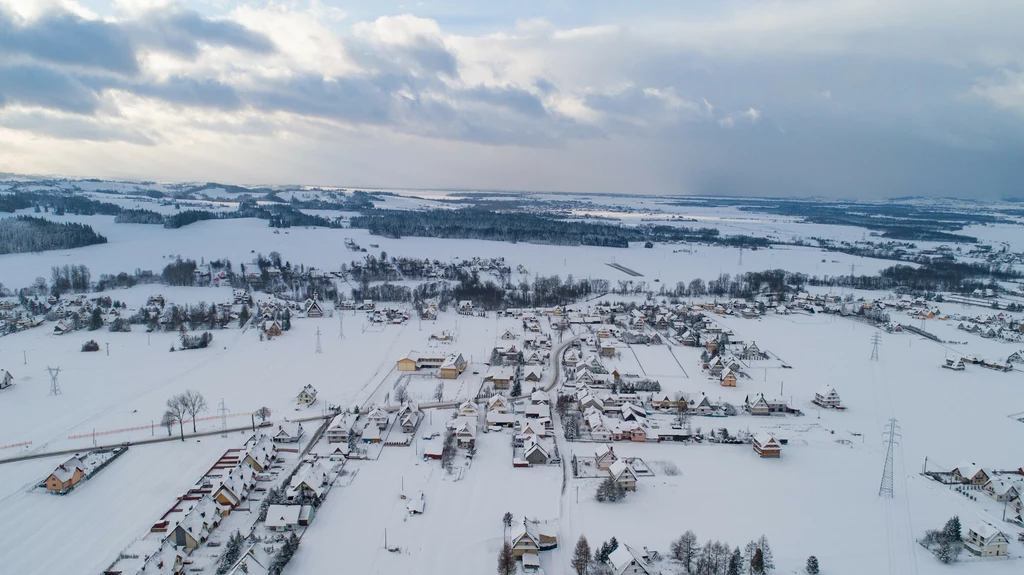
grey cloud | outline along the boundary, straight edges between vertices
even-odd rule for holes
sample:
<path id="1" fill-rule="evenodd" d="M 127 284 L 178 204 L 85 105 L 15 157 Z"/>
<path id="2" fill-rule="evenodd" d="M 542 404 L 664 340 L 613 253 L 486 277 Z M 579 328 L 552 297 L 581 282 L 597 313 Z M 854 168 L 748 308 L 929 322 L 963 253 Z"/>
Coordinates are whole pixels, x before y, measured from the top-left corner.
<path id="1" fill-rule="evenodd" d="M 0 68 L 0 109 L 10 103 L 46 108 L 79 114 L 93 114 L 100 108 L 100 100 L 95 90 L 68 74 L 55 71 L 43 66 L 33 65 L 15 65 Z"/>
<path id="2" fill-rule="evenodd" d="M 173 76 L 166 81 L 155 83 L 144 83 L 136 82 L 121 87 L 141 96 L 156 98 L 172 104 L 218 109 L 227 111 L 236 110 L 243 105 L 234 88 L 216 80 L 206 79 L 196 79 L 179 76 Z"/>
<path id="3" fill-rule="evenodd" d="M 23 113 L 10 113 L 0 114 L 0 126 L 15 130 L 22 130 L 59 139 L 80 140 L 104 142 L 122 141 L 142 145 L 154 145 L 155 143 L 150 137 L 135 129 L 114 124 L 106 121 L 83 117 L 60 117 L 37 111 Z"/>
<path id="4" fill-rule="evenodd" d="M 139 20 L 126 23 L 126 27 L 130 32 L 135 42 L 140 45 L 164 50 L 193 58 L 197 55 L 201 44 L 207 44 L 217 46 L 228 46 L 257 53 L 270 53 L 276 50 L 274 44 L 265 36 L 234 22 L 207 19 L 193 11 L 173 9 L 147 11 Z"/>
<path id="5" fill-rule="evenodd" d="M 453 78 L 458 77 L 458 61 L 456 55 L 440 43 L 424 38 L 410 45 L 392 45 L 370 44 L 352 39 L 345 41 L 346 53 L 363 68 L 372 69 L 386 74 L 413 73 L 427 79 L 441 75 Z"/>
<path id="6" fill-rule="evenodd" d="M 0 56 L 4 53 L 29 57 L 54 64 L 78 66 L 101 69 L 116 73 L 133 74 L 138 71 L 138 65 L 133 47 L 127 35 L 117 25 L 99 21 L 89 21 L 67 12 L 52 12 L 26 23 L 16 21 L 15 17 L 0 6 Z"/>
<path id="7" fill-rule="evenodd" d="M 547 113 L 543 104 L 537 96 L 525 90 L 513 87 L 500 87 L 478 86 L 458 93 L 461 97 L 503 108 L 529 116 L 536 117 L 544 117 Z"/>

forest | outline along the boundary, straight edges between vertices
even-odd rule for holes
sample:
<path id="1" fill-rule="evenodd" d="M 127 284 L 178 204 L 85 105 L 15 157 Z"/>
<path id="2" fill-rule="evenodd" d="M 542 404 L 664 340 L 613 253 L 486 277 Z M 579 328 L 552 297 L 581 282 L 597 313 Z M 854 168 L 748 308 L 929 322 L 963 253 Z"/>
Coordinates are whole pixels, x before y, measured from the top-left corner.
<path id="1" fill-rule="evenodd" d="M 768 245 L 767 239 L 742 236 L 720 237 L 717 229 L 707 228 L 698 229 L 669 226 L 651 226 L 629 227 L 610 224 L 558 219 L 554 217 L 524 212 L 508 213 L 475 208 L 465 208 L 456 210 L 405 211 L 401 210 L 371 210 L 351 219 L 351 227 L 368 229 L 372 234 L 395 238 L 406 236 L 470 239 L 562 245 L 577 245 L 626 248 L 630 242 L 678 241 L 711 243 L 727 245 L 757 246 Z"/>
<path id="2" fill-rule="evenodd" d="M 21 253 L 74 248 L 97 244 L 106 243 L 107 239 L 93 230 L 91 226 L 77 223 L 58 223 L 42 218 L 30 216 L 18 216 L 0 219 L 0 254 Z"/>

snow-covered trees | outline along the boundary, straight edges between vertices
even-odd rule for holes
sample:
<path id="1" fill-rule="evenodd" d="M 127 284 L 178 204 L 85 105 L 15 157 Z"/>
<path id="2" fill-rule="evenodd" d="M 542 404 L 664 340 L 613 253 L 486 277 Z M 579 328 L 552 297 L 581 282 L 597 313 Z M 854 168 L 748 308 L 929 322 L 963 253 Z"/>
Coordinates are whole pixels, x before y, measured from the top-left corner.
<path id="1" fill-rule="evenodd" d="M 440 402 L 443 400 L 444 392 L 444 382 L 439 382 L 435 388 L 434 392 L 433 397 L 435 401 Z"/>
<path id="2" fill-rule="evenodd" d="M 241 555 L 244 543 L 244 539 L 238 529 L 230 535 L 223 554 L 220 559 L 216 571 L 217 575 L 224 575 L 238 559 Z"/>
<path id="3" fill-rule="evenodd" d="M 948 520 L 942 530 L 928 530 L 921 542 L 924 546 L 932 551 L 935 556 L 942 562 L 947 564 L 957 561 L 963 548 L 960 521 L 957 515 Z"/>
<path id="4" fill-rule="evenodd" d="M 100 347 L 98 343 L 94 340 L 89 340 L 82 345 L 81 350 L 83 352 L 94 352 L 99 351 Z"/>
<path id="5" fill-rule="evenodd" d="M 260 418 L 261 422 L 264 422 L 271 415 L 271 411 L 268 407 L 264 406 L 257 410 L 254 414 L 256 417 Z"/>
<path id="6" fill-rule="evenodd" d="M 279 575 L 292 557 L 299 544 L 299 540 L 294 531 L 288 538 L 280 550 L 276 553 L 268 571 L 268 575 Z"/>
<path id="7" fill-rule="evenodd" d="M 571 564 L 577 575 L 586 575 L 590 559 L 590 547 L 585 536 L 581 535 L 576 544 L 571 562 Z"/>
<path id="8" fill-rule="evenodd" d="M 624 488 L 614 481 L 611 477 L 607 477 L 598 487 L 595 496 L 599 502 L 609 501 L 614 502 L 625 498 L 626 492 Z"/>
<path id="9" fill-rule="evenodd" d="M 619 545 L 616 538 L 613 536 L 610 540 L 603 543 L 599 548 L 594 551 L 594 559 L 595 563 L 604 564 L 608 559 L 609 555 L 617 549 Z"/>
<path id="10" fill-rule="evenodd" d="M 813 554 L 807 558 L 805 570 L 808 575 L 817 575 L 820 571 L 819 563 L 817 558 Z"/>
<path id="11" fill-rule="evenodd" d="M 59 223 L 43 218 L 28 216 L 16 216 L 18 217 L 0 219 L 0 254 L 35 252 L 60 249 L 68 249 L 102 243 L 106 243 L 107 239 L 103 236 L 96 233 L 90 226 L 77 223 Z"/>
<path id="12" fill-rule="evenodd" d="M 772 552 L 766 536 L 762 535 L 759 539 L 749 542 L 746 546 L 745 553 L 749 568 L 750 573 L 754 575 L 762 575 L 775 568 Z"/>

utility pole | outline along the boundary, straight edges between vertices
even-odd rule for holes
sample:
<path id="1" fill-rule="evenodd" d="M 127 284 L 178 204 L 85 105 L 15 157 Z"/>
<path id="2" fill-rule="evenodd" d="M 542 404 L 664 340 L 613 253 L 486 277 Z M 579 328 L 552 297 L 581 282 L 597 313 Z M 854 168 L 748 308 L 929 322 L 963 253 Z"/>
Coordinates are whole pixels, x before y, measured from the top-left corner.
<path id="1" fill-rule="evenodd" d="M 109 356 L 109 342 L 106 342 L 105 346 L 106 350 L 106 355 Z"/>
<path id="2" fill-rule="evenodd" d="M 893 469 L 894 449 L 898 443 L 897 439 L 901 437 L 900 428 L 895 418 L 890 418 L 889 422 L 886 426 L 883 437 L 888 443 L 884 468 L 879 490 L 879 496 L 892 498 L 894 494 Z"/>
<path id="3" fill-rule="evenodd" d="M 879 349 L 882 339 L 881 334 L 877 332 L 873 334 L 871 339 L 872 343 L 871 361 L 879 361 Z"/>
<path id="4" fill-rule="evenodd" d="M 343 322 L 343 317 L 344 317 L 343 313 L 339 315 L 339 334 L 338 339 L 344 339 Z"/>
<path id="5" fill-rule="evenodd" d="M 322 353 L 321 338 L 321 332 L 319 327 L 317 328 L 316 337 L 316 346 L 315 353 L 319 354 Z"/>

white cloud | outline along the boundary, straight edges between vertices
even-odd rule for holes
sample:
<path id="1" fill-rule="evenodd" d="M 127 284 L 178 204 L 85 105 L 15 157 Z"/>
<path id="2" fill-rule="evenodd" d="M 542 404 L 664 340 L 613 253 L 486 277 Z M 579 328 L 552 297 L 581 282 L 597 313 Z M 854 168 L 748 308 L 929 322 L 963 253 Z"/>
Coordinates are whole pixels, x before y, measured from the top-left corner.
<path id="1" fill-rule="evenodd" d="M 976 97 L 986 100 L 1000 109 L 1009 110 L 1024 116 L 1024 72 L 1018 72 L 1004 71 L 1000 77 L 982 79 L 972 87 L 970 93 Z"/>

